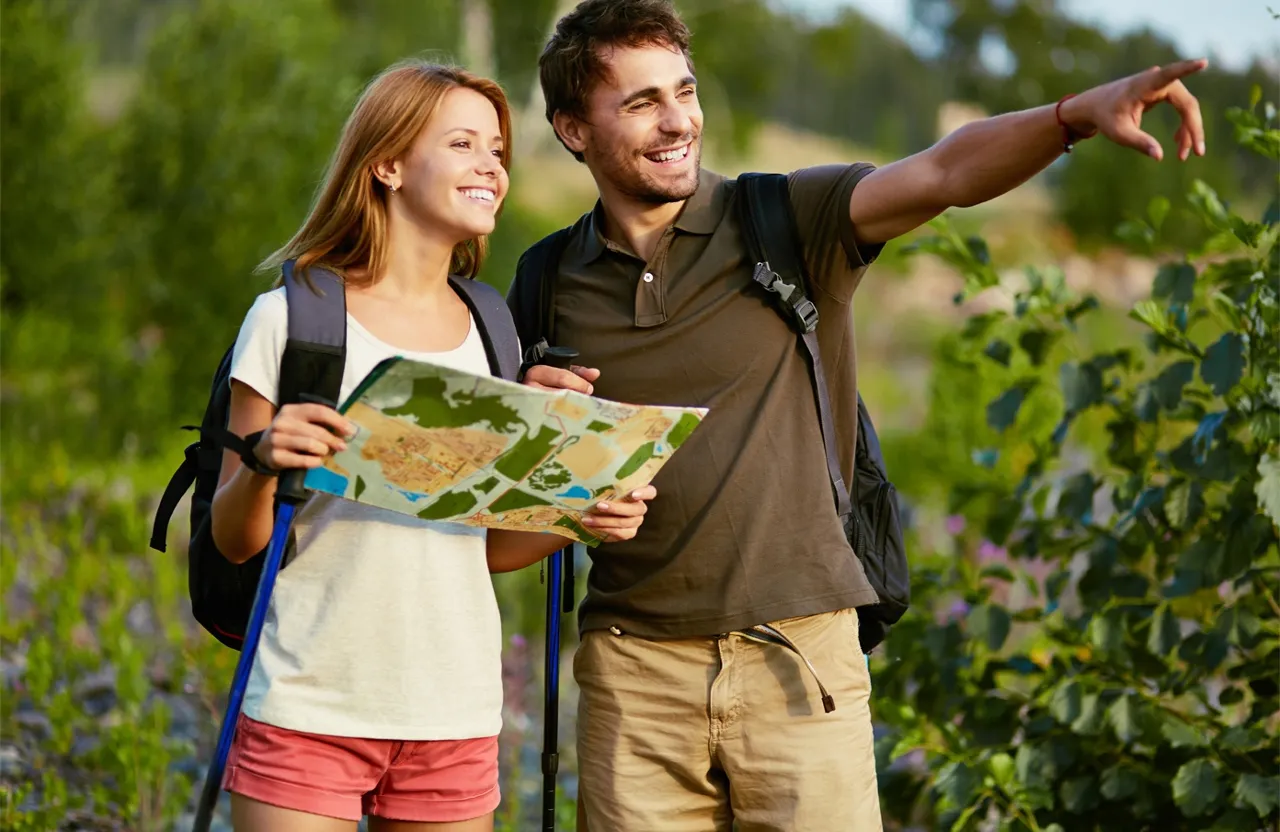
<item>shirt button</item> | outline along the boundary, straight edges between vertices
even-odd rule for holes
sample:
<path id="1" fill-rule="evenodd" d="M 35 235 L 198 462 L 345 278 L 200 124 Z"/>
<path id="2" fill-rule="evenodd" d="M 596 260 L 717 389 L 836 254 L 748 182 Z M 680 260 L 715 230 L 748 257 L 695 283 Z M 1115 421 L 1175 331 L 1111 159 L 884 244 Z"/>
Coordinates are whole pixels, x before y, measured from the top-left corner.
<path id="1" fill-rule="evenodd" d="M 645 283 L 651 283 L 654 279 L 653 273 L 645 272 L 642 278 Z"/>

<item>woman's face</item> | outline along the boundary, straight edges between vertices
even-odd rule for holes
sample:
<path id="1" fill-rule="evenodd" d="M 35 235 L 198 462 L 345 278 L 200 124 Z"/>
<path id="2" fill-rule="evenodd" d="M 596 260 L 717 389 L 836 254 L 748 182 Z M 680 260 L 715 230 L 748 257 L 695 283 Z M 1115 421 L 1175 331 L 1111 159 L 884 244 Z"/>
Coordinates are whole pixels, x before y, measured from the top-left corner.
<path id="1" fill-rule="evenodd" d="M 491 101 L 476 91 L 465 88 L 455 88 L 445 96 L 435 116 L 399 162 L 397 190 L 389 199 L 402 201 L 402 207 L 419 223 L 448 239 L 453 244 L 492 233 L 496 223 L 496 213 L 509 187 L 508 175 L 501 162 L 503 144 L 497 111 Z"/>

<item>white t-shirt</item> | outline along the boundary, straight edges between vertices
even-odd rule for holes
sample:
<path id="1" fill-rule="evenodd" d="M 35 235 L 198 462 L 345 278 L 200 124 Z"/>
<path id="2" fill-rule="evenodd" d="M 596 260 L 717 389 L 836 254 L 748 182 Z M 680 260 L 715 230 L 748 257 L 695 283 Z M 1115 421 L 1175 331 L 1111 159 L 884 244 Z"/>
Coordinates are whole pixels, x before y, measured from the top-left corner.
<path id="1" fill-rule="evenodd" d="M 326 495 L 315 495 L 299 510 L 294 527 L 294 543 L 278 576 L 242 709 L 252 719 L 287 729 L 340 736 L 404 740 L 465 739 L 498 735 L 502 724 L 501 635 L 499 612 L 485 556 L 485 530 L 458 524 L 424 520 Z M 231 375 L 276 404 L 280 363 L 287 337 L 287 300 L 283 288 L 260 295 L 246 316 L 233 352 Z M 347 355 L 341 392 L 343 401 L 377 363 L 396 354 L 487 376 L 491 372 L 474 318 L 464 343 L 447 353 L 415 353 L 397 349 L 379 340 L 348 314 Z"/>

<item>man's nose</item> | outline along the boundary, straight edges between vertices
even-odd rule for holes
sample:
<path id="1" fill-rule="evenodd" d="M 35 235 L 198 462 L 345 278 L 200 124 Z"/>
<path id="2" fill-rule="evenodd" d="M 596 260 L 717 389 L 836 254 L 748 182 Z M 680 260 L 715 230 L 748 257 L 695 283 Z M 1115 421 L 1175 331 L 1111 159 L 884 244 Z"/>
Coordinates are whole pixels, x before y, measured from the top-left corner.
<path id="1" fill-rule="evenodd" d="M 671 102 L 664 107 L 659 127 L 665 133 L 673 135 L 685 136 L 691 133 L 693 128 L 693 122 L 689 112 L 685 107 L 676 102 Z"/>

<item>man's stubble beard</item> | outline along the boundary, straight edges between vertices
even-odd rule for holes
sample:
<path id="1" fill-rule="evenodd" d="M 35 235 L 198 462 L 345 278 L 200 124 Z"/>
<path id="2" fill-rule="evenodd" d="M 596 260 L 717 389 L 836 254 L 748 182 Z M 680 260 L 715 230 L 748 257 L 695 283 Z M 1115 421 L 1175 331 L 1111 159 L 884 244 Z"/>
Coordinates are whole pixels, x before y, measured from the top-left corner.
<path id="1" fill-rule="evenodd" d="M 607 158 L 604 172 L 606 178 L 620 194 L 638 201 L 658 205 L 686 200 L 697 191 L 700 176 L 702 140 L 700 134 L 690 145 L 690 154 L 694 154 L 693 164 L 690 177 L 668 185 L 657 182 L 641 173 L 635 166 L 628 164 L 629 159 L 611 153 Z M 636 158 L 643 159 L 642 155 Z"/>

